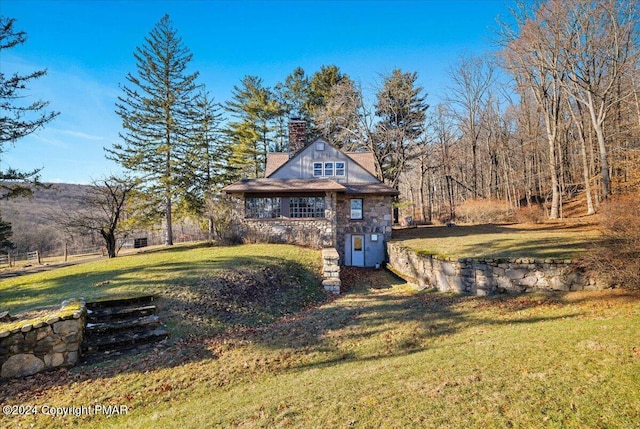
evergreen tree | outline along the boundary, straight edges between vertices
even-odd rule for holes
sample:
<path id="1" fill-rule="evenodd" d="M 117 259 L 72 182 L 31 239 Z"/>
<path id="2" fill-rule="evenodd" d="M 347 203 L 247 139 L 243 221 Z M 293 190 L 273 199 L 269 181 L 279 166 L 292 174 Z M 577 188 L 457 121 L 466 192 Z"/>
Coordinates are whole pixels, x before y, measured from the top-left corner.
<path id="1" fill-rule="evenodd" d="M 284 83 L 279 83 L 274 87 L 283 107 L 284 113 L 289 117 L 293 117 L 308 120 L 310 119 L 310 113 L 307 109 L 308 102 L 310 97 L 310 82 L 304 71 L 301 67 L 297 67 L 290 75 L 286 77 Z"/>
<path id="2" fill-rule="evenodd" d="M 349 79 L 348 75 L 342 73 L 336 65 L 323 66 L 313 75 L 310 81 L 309 88 L 309 97 L 307 103 L 307 110 L 311 113 L 313 113 L 314 109 L 325 104 L 333 87 L 344 80 Z"/>
<path id="3" fill-rule="evenodd" d="M 188 198 L 184 199 L 182 212 L 186 215 L 207 216 L 209 233 L 212 231 L 212 221 L 209 215 L 210 201 L 214 199 L 214 195 L 226 184 L 230 182 L 230 173 L 227 167 L 228 149 L 223 140 L 220 125 L 222 121 L 221 107 L 208 92 L 201 90 L 194 101 L 193 109 L 195 121 L 193 125 L 192 145 L 185 160 L 186 167 L 182 179 L 183 185 Z"/>
<path id="4" fill-rule="evenodd" d="M 310 88 L 309 79 L 301 67 L 297 67 L 291 74 L 286 77 L 284 81 L 276 84 L 274 93 L 279 107 L 276 117 L 277 127 L 276 129 L 277 135 L 276 143 L 274 149 L 277 152 L 283 152 L 288 150 L 288 123 L 291 118 L 296 118 L 311 122 L 311 115 L 307 108 L 309 98 Z"/>
<path id="5" fill-rule="evenodd" d="M 424 131 L 427 107 L 426 97 L 423 93 L 423 88 L 416 84 L 418 76 L 416 72 L 410 73 L 396 69 L 389 75 L 385 76 L 382 87 L 378 93 L 375 107 L 376 113 L 380 120 L 377 125 L 376 138 L 372 143 L 372 149 L 385 182 L 394 187 L 398 186 L 400 174 L 405 170 L 411 147 Z"/>
<path id="6" fill-rule="evenodd" d="M 229 159 L 229 165 L 244 177 L 261 177 L 264 172 L 267 152 L 276 144 L 273 135 L 275 128 L 273 123 L 281 109 L 269 87 L 263 87 L 262 79 L 255 76 L 246 76 L 242 81 L 240 86 L 234 86 L 232 99 L 226 103 L 226 108 L 238 121 L 228 123 L 227 134 L 230 140 L 231 152 Z"/>
<path id="7" fill-rule="evenodd" d="M 26 74 L 17 74 L 7 75 L 0 70 L 0 161 L 2 160 L 1 156 L 7 149 L 6 145 L 13 145 L 20 139 L 38 130 L 56 117 L 59 112 L 45 111 L 49 103 L 45 101 L 24 102 L 26 97 L 23 93 L 26 89 L 29 82 L 46 75 L 46 70 L 41 70 Z M 37 184 L 39 169 L 26 172 L 9 168 L 0 171 L 0 198 L 10 198 L 31 193 L 31 188 L 22 184 L 29 181 Z M 0 59 L 2 51 L 18 46 L 26 42 L 27 37 L 25 32 L 15 30 L 14 25 L 15 19 L 0 16 Z M 3 221 L 0 216 L 0 247 L 12 247 L 9 238 L 11 234 L 11 224 Z"/>
<path id="8" fill-rule="evenodd" d="M 117 162 L 125 168 L 137 174 L 143 181 L 141 191 L 151 205 L 157 207 L 156 216 L 163 212 L 166 225 L 166 245 L 173 245 L 172 218 L 172 209 L 175 198 L 190 198 L 180 178 L 183 173 L 190 146 L 189 138 L 192 134 L 193 112 L 191 108 L 195 95 L 197 73 L 187 74 L 187 66 L 192 56 L 172 25 L 169 16 L 165 15 L 152 30 L 142 46 L 137 47 L 134 56 L 136 60 L 137 74 L 127 74 L 128 85 L 121 85 L 123 95 L 118 98 L 117 113 L 122 119 L 124 131 L 120 135 L 123 142 L 114 145 L 112 149 L 106 149 L 108 158 Z"/>

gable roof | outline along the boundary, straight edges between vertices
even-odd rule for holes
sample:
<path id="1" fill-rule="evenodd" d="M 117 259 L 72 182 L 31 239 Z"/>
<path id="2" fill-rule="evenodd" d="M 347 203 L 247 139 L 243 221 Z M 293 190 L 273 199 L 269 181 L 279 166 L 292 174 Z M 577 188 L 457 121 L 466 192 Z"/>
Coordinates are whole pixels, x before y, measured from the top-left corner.
<path id="1" fill-rule="evenodd" d="M 375 158 L 373 152 L 344 152 L 329 143 L 321 137 L 319 137 L 312 142 L 309 146 L 317 141 L 322 141 L 349 157 L 353 161 L 373 176 L 377 178 L 375 163 Z M 299 151 L 295 156 L 290 158 L 288 152 L 271 152 L 267 154 L 267 157 L 265 171 L 265 177 L 269 177 L 287 163 L 291 159 L 296 158 L 303 151 Z"/>
<path id="2" fill-rule="evenodd" d="M 285 152 L 271 152 L 267 154 L 265 173 L 265 177 L 268 177 L 283 165 L 289 160 L 289 153 Z"/>
<path id="3" fill-rule="evenodd" d="M 275 195 L 318 192 L 335 192 L 353 195 L 387 195 L 394 196 L 400 194 L 397 190 L 379 181 L 375 173 L 375 160 L 373 152 L 343 152 L 331 145 L 322 138 L 318 138 L 294 156 L 290 158 L 288 153 L 267 153 L 267 163 L 265 171 L 265 178 L 251 179 L 244 179 L 225 187 L 223 191 L 229 194 L 270 194 Z M 290 162 L 297 162 L 309 147 L 319 141 L 326 143 L 334 150 L 350 158 L 358 167 L 364 176 L 370 177 L 371 181 L 342 184 L 332 179 L 315 177 L 297 178 L 286 177 L 274 178 L 270 176 L 282 174 L 275 174 Z"/>
<path id="4" fill-rule="evenodd" d="M 378 177 L 376 172 L 375 163 L 375 158 L 373 152 L 345 152 L 345 156 L 346 155 L 366 170 L 375 177 Z"/>

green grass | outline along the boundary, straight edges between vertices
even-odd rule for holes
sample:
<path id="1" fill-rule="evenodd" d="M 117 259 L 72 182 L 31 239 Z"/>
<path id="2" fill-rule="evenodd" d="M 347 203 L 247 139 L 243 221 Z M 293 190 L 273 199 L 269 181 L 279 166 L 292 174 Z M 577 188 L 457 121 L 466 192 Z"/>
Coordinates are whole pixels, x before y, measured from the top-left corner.
<path id="1" fill-rule="evenodd" d="M 61 268 L 51 271 L 0 280 L 0 300 L 3 310 L 8 310 L 13 314 L 22 311 L 43 306 L 59 304 L 69 298 L 83 297 L 88 300 L 120 295 L 155 293 L 176 287 L 197 285 L 203 276 L 208 276 L 237 267 L 272 265 L 286 266 L 295 273 L 306 275 L 314 275 L 319 268 L 319 252 L 292 246 L 255 245 L 220 247 L 213 247 L 205 245 L 192 245 L 152 251 Z"/>
<path id="2" fill-rule="evenodd" d="M 544 259 L 572 259 L 587 251 L 591 245 L 601 237 L 594 225 L 574 224 L 551 224 L 527 225 L 523 224 L 505 225 L 491 225 L 461 225 L 453 227 L 435 226 L 420 227 L 412 229 L 394 231 L 394 241 L 400 242 L 422 254 L 455 258 L 475 258 L 508 259 L 521 258 Z"/>
<path id="3" fill-rule="evenodd" d="M 0 281 L 0 310 L 8 310 L 12 316 L 24 311 L 59 305 L 66 299 L 84 297 L 87 301 L 140 294 L 154 294 L 158 296 L 157 306 L 165 315 L 164 319 L 174 337 L 219 332 L 233 325 L 267 323 L 283 315 L 324 299 L 324 295 L 319 287 L 320 256 L 318 251 L 291 246 L 255 245 L 220 247 L 197 245 L 158 250 L 110 259 L 106 259 Z M 238 305 L 228 293 L 224 295 L 224 286 L 235 281 L 246 283 L 248 278 L 258 275 L 257 269 L 264 266 L 274 267 L 279 281 L 287 284 L 294 283 L 302 286 L 279 292 L 278 301 L 269 302 L 260 308 Z M 208 306 L 197 309 L 192 308 L 193 302 L 212 302 Z M 215 283 L 221 277 L 227 280 L 225 284 Z M 236 274 L 232 279 L 228 273 Z"/>
<path id="4" fill-rule="evenodd" d="M 2 392 L 3 404 L 47 404 L 58 407 L 97 404 L 127 405 L 127 416 L 0 416 L 0 426 L 169 428 L 176 427 L 445 427 L 547 427 L 568 428 L 599 427 L 624 428 L 637 427 L 640 418 L 640 293 L 617 290 L 483 298 L 456 296 L 412 289 L 384 271 L 365 270 L 345 273 L 351 291 L 321 305 L 287 315 L 270 324 L 236 327 L 218 335 L 186 335 L 169 349 L 157 349 L 138 356 L 123 358 L 99 365 L 83 366 L 12 382 Z M 244 247 L 208 249 L 213 254 L 228 252 L 245 261 L 271 254 L 261 262 L 268 263 L 287 252 L 278 247 Z M 184 251 L 197 267 L 204 248 Z M 285 259 L 297 261 L 302 250 L 295 248 Z M 230 268 L 242 265 L 229 262 Z"/>

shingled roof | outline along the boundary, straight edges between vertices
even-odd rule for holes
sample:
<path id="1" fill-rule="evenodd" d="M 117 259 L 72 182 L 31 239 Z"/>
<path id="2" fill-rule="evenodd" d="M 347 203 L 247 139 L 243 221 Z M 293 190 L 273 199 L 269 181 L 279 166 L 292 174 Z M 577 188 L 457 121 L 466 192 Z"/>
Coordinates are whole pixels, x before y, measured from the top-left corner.
<path id="1" fill-rule="evenodd" d="M 346 187 L 330 179 L 282 179 L 260 178 L 258 179 L 245 179 L 223 188 L 223 191 L 230 193 L 289 193 L 312 192 L 327 192 L 331 191 L 346 192 Z"/>
<path id="2" fill-rule="evenodd" d="M 272 152 L 267 154 L 266 166 L 265 171 L 265 177 L 269 177 L 269 176 L 283 165 L 289 160 L 289 154 L 281 152 Z"/>
<path id="3" fill-rule="evenodd" d="M 357 184 L 349 184 L 343 185 L 329 179 L 277 179 L 261 178 L 259 179 L 245 179 L 228 186 L 222 190 L 228 193 L 280 194 L 293 193 L 316 192 L 329 192 L 333 191 L 353 195 L 387 195 L 394 196 L 400 194 L 397 190 L 383 183 Z"/>

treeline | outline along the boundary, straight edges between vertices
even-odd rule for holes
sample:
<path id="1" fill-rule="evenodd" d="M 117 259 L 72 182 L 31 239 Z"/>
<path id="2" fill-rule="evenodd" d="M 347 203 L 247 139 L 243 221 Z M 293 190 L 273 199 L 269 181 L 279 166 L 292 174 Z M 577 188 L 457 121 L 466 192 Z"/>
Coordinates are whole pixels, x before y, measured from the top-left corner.
<path id="1" fill-rule="evenodd" d="M 291 117 L 307 120 L 310 139 L 321 134 L 340 149 L 373 151 L 379 178 L 402 191 L 398 204 L 404 214 L 425 222 L 457 218 L 456 208 L 468 201 L 500 201 L 509 210 L 536 206 L 543 207 L 547 218 L 563 217 L 563 200 L 578 195 L 584 196 L 584 214 L 592 214 L 612 195 L 637 190 L 640 179 L 640 106 L 638 56 L 638 3 L 618 0 L 553 0 L 515 5 L 511 22 L 495 28 L 501 46 L 497 54 L 478 57 L 463 55 L 450 68 L 450 80 L 441 103 L 429 107 L 425 90 L 418 82 L 418 72 L 398 70 L 384 76 L 369 103 L 357 81 L 334 65 L 323 66 L 310 75 L 300 67 L 271 88 L 258 76 L 246 76 L 233 88 L 231 99 L 219 104 L 197 81 L 197 73 L 185 73 L 191 55 L 166 16 L 156 27 L 145 45 L 137 49 L 138 73 L 129 75 L 117 108 L 123 120 L 123 142 L 107 150 L 108 156 L 146 179 L 147 196 L 156 198 L 154 218 L 162 211 L 171 241 L 171 215 L 204 217 L 212 229 L 220 203 L 219 188 L 240 178 L 263 177 L 267 152 L 288 150 L 287 123 Z M 172 50 L 172 55 L 158 55 L 157 46 Z M 160 78 L 167 75 L 175 77 L 167 82 Z"/>

